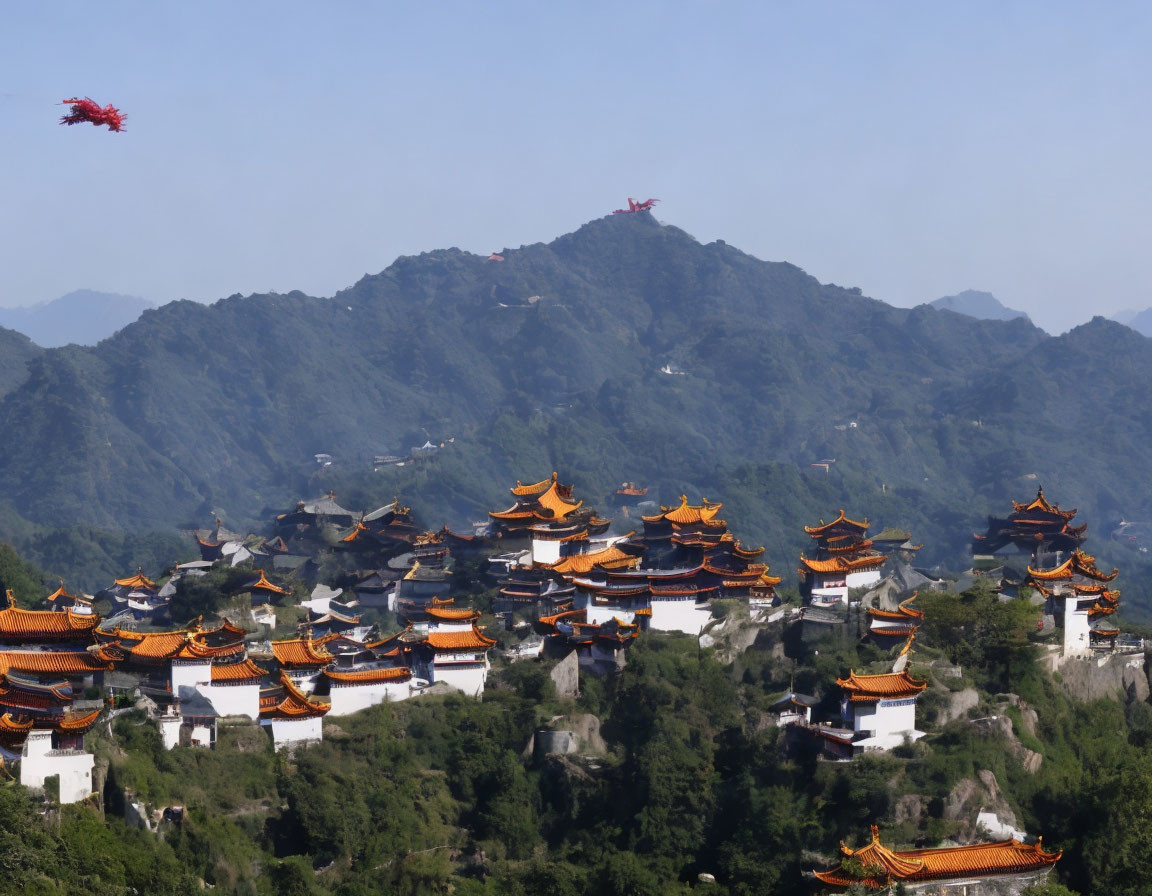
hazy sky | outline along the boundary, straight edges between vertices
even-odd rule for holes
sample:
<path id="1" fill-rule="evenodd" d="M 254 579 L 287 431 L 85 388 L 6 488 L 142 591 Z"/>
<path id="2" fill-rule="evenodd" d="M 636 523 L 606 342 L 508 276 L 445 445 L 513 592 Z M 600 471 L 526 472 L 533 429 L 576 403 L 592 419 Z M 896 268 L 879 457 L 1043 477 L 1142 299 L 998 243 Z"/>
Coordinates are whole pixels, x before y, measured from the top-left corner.
<path id="1" fill-rule="evenodd" d="M 0 9 L 0 306 L 38 302 L 81 287 L 140 295 L 158 302 L 273 290 L 328 295 L 405 254 L 455 245 L 479 253 L 551 239 L 634 198 L 659 197 L 658 217 L 707 242 L 719 238 L 760 258 L 793 262 L 819 278 L 904 306 L 970 288 L 988 290 L 1054 332 L 1118 308 L 1152 306 L 1152 258 L 1148 252 L 1152 146 L 1152 4 L 1043 2 L 533 3 L 139 2 L 4 4 Z M 125 133 L 57 125 L 61 99 L 78 94 L 117 105 L 129 116 Z"/>

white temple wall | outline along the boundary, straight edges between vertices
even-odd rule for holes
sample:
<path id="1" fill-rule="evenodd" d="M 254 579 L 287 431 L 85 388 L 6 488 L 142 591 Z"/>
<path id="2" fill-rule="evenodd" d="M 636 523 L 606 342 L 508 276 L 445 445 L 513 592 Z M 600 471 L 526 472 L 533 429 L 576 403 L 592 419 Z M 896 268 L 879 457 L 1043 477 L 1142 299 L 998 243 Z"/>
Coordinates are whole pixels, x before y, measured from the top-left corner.
<path id="1" fill-rule="evenodd" d="M 182 717 L 174 715 L 165 715 L 158 718 L 157 722 L 163 744 L 165 749 L 170 750 L 179 745 L 180 731 L 183 721 Z"/>
<path id="2" fill-rule="evenodd" d="M 305 743 L 314 743 L 322 741 L 322 720 L 320 716 L 301 719 L 279 719 L 273 720 L 269 723 L 274 743 L 274 749 L 278 751 L 294 745 Z"/>
<path id="3" fill-rule="evenodd" d="M 434 677 L 436 683 L 444 683 L 471 696 L 481 696 L 484 690 L 488 669 L 488 664 L 486 656 L 482 663 L 467 663 L 453 664 L 437 662 L 434 666 Z"/>
<path id="4" fill-rule="evenodd" d="M 194 688 L 198 685 L 211 681 L 211 661 L 206 661 L 186 664 L 175 660 L 170 667 L 170 681 L 171 693 L 178 698 L 182 688 Z"/>
<path id="5" fill-rule="evenodd" d="M 560 548 L 561 542 L 555 539 L 545 539 L 533 538 L 531 543 L 532 559 L 533 564 L 554 564 L 560 561 Z"/>
<path id="6" fill-rule="evenodd" d="M 328 714 L 332 716 L 348 715 L 385 702 L 394 702 L 407 699 L 410 693 L 410 680 L 401 682 L 382 682 L 364 685 L 355 685 L 347 686 L 332 684 L 328 698 L 332 703 Z"/>
<path id="7" fill-rule="evenodd" d="M 92 795 L 91 773 L 94 765 L 94 756 L 79 750 L 52 750 L 52 732 L 32 730 L 28 735 L 22 750 L 20 765 L 20 783 L 27 788 L 43 789 L 46 778 L 58 775 L 59 783 L 59 803 L 64 804 L 76 803 Z"/>
<path id="8" fill-rule="evenodd" d="M 1087 611 L 1077 611 L 1078 599 L 1074 596 L 1064 598 L 1064 655 L 1086 655 L 1091 654 L 1089 621 Z"/>
<path id="9" fill-rule="evenodd" d="M 221 686 L 205 685 L 198 685 L 197 690 L 208 701 L 219 716 L 242 715 L 254 719 L 259 719 L 259 682 L 253 684 Z"/>
<path id="10" fill-rule="evenodd" d="M 597 625 L 610 622 L 614 619 L 618 619 L 627 624 L 633 624 L 636 611 L 617 606 L 599 606 L 589 602 L 586 609 L 587 610 L 586 619 L 588 623 Z"/>
<path id="11" fill-rule="evenodd" d="M 650 629 L 660 631 L 671 631 L 697 635 L 711 619 L 711 607 L 706 603 L 698 604 L 693 600 L 665 600 L 653 596 L 651 602 L 652 616 L 650 622 Z"/>
<path id="12" fill-rule="evenodd" d="M 832 585 L 824 585 L 819 583 L 811 589 L 811 604 L 822 604 L 847 603 L 848 597 L 848 588 L 846 584 Z"/>

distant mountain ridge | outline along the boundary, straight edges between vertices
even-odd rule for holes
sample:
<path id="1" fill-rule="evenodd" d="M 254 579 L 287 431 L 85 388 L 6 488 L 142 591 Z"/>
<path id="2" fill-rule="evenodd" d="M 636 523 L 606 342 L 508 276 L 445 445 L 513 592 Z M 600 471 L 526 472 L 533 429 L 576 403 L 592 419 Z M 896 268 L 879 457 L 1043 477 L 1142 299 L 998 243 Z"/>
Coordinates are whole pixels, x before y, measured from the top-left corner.
<path id="1" fill-rule="evenodd" d="M 41 347 L 50 348 L 72 344 L 94 345 L 136 320 L 144 310 L 153 307 L 153 303 L 140 297 L 82 289 L 74 291 L 56 299 L 30 306 L 11 308 L 0 308 L 0 325 L 24 334 Z"/>
<path id="2" fill-rule="evenodd" d="M 991 293 L 973 290 L 966 290 L 955 295 L 942 297 L 928 303 L 932 307 L 943 310 L 947 310 L 984 320 L 1009 320 L 1019 318 L 1029 319 L 1025 312 L 1012 309 L 1004 305 Z"/>
<path id="3" fill-rule="evenodd" d="M 294 500 L 336 490 L 342 504 L 366 509 L 400 494 L 428 525 L 462 527 L 508 502 L 507 485 L 559 472 L 590 504 L 610 510 L 607 498 L 624 479 L 641 483 L 666 504 L 682 493 L 725 501 L 725 515 L 748 544 L 767 544 L 767 559 L 785 573 L 803 545 L 803 525 L 842 507 L 915 532 L 923 563 L 963 563 L 963 547 L 987 516 L 1031 495 L 1038 484 L 1102 536 L 1120 519 L 1152 519 L 1152 412 L 1142 392 L 1152 375 L 1152 343 L 1101 318 L 1053 338 L 1024 319 L 982 320 L 925 307 L 898 308 L 816 280 L 792 264 L 759 260 L 721 242 L 702 245 L 677 228 L 640 214 L 600 218 L 550 242 L 503 250 L 501 262 L 451 248 L 403 258 L 327 300 L 294 293 L 229 297 L 210 306 L 180 301 L 150 311 L 98 346 L 49 349 L 30 358 L 27 377 L 0 400 L 7 450 L 0 454 L 0 534 L 89 526 L 139 533 L 205 524 L 220 514 L 233 529 L 257 525 Z M 454 438 L 434 461 L 371 473 L 372 457 Z M 72 555 L 61 550 L 50 564 L 60 571 Z M 332 466 L 317 470 L 316 453 L 332 454 Z"/>
<path id="4" fill-rule="evenodd" d="M 1127 326 L 1144 336 L 1152 338 L 1152 307 L 1141 311 L 1129 310 L 1119 312 L 1113 316 L 1114 320 Z"/>

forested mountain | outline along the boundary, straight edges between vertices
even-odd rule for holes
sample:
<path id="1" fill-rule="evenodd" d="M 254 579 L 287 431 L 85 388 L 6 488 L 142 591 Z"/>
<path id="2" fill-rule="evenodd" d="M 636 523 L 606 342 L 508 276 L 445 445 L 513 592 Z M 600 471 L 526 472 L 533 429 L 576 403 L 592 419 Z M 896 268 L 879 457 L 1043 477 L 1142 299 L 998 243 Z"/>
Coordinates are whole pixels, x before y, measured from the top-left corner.
<path id="1" fill-rule="evenodd" d="M 93 345 L 135 320 L 153 304 L 139 297 L 83 289 L 74 291 L 56 299 L 30 306 L 0 309 L 0 326 L 7 327 L 24 334 L 40 347 L 57 347 L 69 344 Z"/>
<path id="2" fill-rule="evenodd" d="M 300 494 L 333 487 L 367 501 L 400 493 L 433 525 L 465 523 L 506 499 L 505 485 L 558 470 L 595 504 L 623 479 L 642 481 L 665 502 L 685 491 L 728 502 L 734 524 L 778 550 L 773 562 L 789 564 L 801 524 L 841 506 L 911 530 L 928 544 L 923 558 L 958 568 L 969 533 L 1039 484 L 1103 536 L 1117 520 L 1152 519 L 1152 410 L 1142 393 L 1152 371 L 1152 345 L 1127 328 L 1099 319 L 1053 339 L 1024 319 L 990 322 L 924 307 L 901 309 L 816 280 L 791 264 L 760 261 L 721 242 L 705 245 L 644 213 L 602 218 L 552 242 L 503 251 L 503 262 L 452 249 L 404 258 L 329 299 L 274 294 L 230 297 L 209 307 L 182 301 L 152 310 L 99 346 L 55 348 L 33 358 L 28 378 L 0 402 L 7 449 L 0 458 L 0 491 L 11 506 L 2 531 L 55 571 L 66 561 L 43 546 L 57 528 L 84 524 L 115 531 L 166 531 L 222 515 L 234 526 L 252 525 Z M 433 464 L 369 474 L 371 457 L 450 437 L 455 439 Z M 315 452 L 333 454 L 333 467 L 316 475 Z"/>

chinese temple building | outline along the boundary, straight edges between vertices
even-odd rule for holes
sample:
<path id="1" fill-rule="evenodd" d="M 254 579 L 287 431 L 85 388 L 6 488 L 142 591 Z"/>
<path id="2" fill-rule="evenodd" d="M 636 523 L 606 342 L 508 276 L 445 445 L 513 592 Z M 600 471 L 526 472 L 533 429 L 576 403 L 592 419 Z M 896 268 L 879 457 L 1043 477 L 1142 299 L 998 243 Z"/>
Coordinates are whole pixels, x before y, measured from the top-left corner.
<path id="1" fill-rule="evenodd" d="M 1009 892 L 995 883 L 1009 877 L 1014 885 L 1010 892 L 1020 892 L 1030 886 L 1044 883 L 1063 852 L 1044 852 L 1040 839 L 1029 845 L 1013 839 L 997 842 L 904 851 L 891 850 L 881 843 L 877 827 L 871 826 L 871 843 L 855 850 L 841 844 L 844 861 L 833 870 L 812 872 L 816 879 L 835 892 L 841 892 L 856 884 L 872 890 L 882 890 L 901 884 L 907 893 L 962 894 L 982 896 Z"/>
<path id="2" fill-rule="evenodd" d="M 516 501 L 511 507 L 504 511 L 490 511 L 489 517 L 497 533 L 504 537 L 527 534 L 527 530 L 542 523 L 574 522 L 574 518 L 582 517 L 586 522 L 590 514 L 586 511 L 581 513 L 583 502 L 575 499 L 572 494 L 572 486 L 559 483 L 557 473 L 553 472 L 551 478 L 525 485 L 519 481 L 510 489 Z"/>
<path id="3" fill-rule="evenodd" d="M 454 631 L 433 630 L 425 633 L 409 632 L 403 639 L 411 650 L 412 670 L 418 677 L 434 683 L 444 683 L 471 696 L 479 696 L 483 693 L 489 668 L 488 651 L 498 642 L 484 635 L 473 622 L 467 629 Z"/>
<path id="4" fill-rule="evenodd" d="M 558 613 L 540 617 L 534 625 L 536 631 L 545 637 L 550 651 L 562 655 L 575 650 L 579 665 L 598 675 L 616 671 L 624 665 L 624 651 L 639 635 L 641 628 L 639 623 L 626 624 L 616 617 L 602 622 L 588 622 L 586 609 L 567 609 Z M 640 619 L 646 618 L 642 613 Z"/>
<path id="5" fill-rule="evenodd" d="M 895 611 L 890 611 L 872 607 L 867 608 L 867 612 L 870 619 L 869 632 L 873 639 L 884 645 L 890 646 L 895 641 L 903 641 L 915 633 L 923 622 L 924 615 L 922 611 L 912 606 L 917 596 L 914 592 L 912 596 L 900 603 Z"/>
<path id="6" fill-rule="evenodd" d="M 17 607 L 11 590 L 6 593 L 7 606 L 0 610 L 0 644 L 25 644 L 71 642 L 92 643 L 95 631 L 100 622 L 100 617 L 89 612 L 82 613 L 70 608 L 60 612 L 53 610 L 25 610 Z"/>
<path id="7" fill-rule="evenodd" d="M 315 743 L 322 741 L 322 718 L 330 711 L 331 705 L 325 701 L 311 699 L 299 689 L 287 674 L 282 673 L 278 684 L 261 690 L 259 697 L 259 714 L 260 724 L 271 729 L 275 750 L 280 750 L 302 744 Z"/>
<path id="8" fill-rule="evenodd" d="M 412 670 L 406 666 L 390 666 L 376 665 L 371 667 L 362 666 L 347 670 L 330 667 L 323 669 L 314 694 L 327 699 L 330 704 L 332 716 L 347 715 L 381 703 L 398 701 L 408 699 L 415 685 Z"/>
<path id="9" fill-rule="evenodd" d="M 673 507 L 661 505 L 659 514 L 642 516 L 644 541 L 647 547 L 646 561 L 659 566 L 677 562 L 673 557 L 679 553 L 681 563 L 685 552 L 676 550 L 682 546 L 698 546 L 709 543 L 717 543 L 727 532 L 727 524 L 717 516 L 723 505 L 703 498 L 700 505 L 689 504 L 686 495 L 680 495 L 680 505 Z"/>
<path id="10" fill-rule="evenodd" d="M 473 608 L 455 607 L 453 599 L 441 600 L 434 598 L 429 604 L 400 603 L 397 608 L 397 613 L 406 625 L 418 631 L 467 631 L 480 619 L 481 613 Z"/>
<path id="11" fill-rule="evenodd" d="M 64 612 L 70 610 L 78 614 L 93 614 L 92 601 L 88 598 L 68 593 L 62 581 L 59 588 L 45 599 L 50 608 L 57 612 Z"/>
<path id="12" fill-rule="evenodd" d="M 1063 633 L 1063 656 L 1088 655 L 1094 650 L 1112 650 L 1121 631 L 1109 619 L 1119 606 L 1120 590 L 1109 590 L 1108 586 L 1118 575 L 1117 568 L 1106 574 L 1096 567 L 1096 558 L 1075 548 L 1064 562 L 1046 569 L 1027 568 L 1026 584 L 1036 589 L 1046 600 L 1045 613 L 1054 616 Z"/>
<path id="13" fill-rule="evenodd" d="M 928 682 L 915 679 L 905 670 L 898 673 L 857 674 L 853 671 L 846 679 L 838 679 L 837 684 L 843 691 L 841 704 L 844 723 L 852 727 L 853 735 L 851 745 L 853 754 L 876 750 L 888 750 L 900 745 L 907 739 L 917 740 L 925 733 L 915 729 L 916 700 L 926 687 Z"/>
<path id="14" fill-rule="evenodd" d="M 800 592 L 815 606 L 826 606 L 839 603 L 847 604 L 849 589 L 873 585 L 881 579 L 881 569 L 888 556 L 878 551 L 866 537 L 869 524 L 866 520 L 861 522 L 848 519 L 842 509 L 833 521 L 813 527 L 804 527 L 816 544 L 816 555 L 813 559 L 801 554 L 799 573 L 801 577 Z"/>
<path id="15" fill-rule="evenodd" d="M 985 535 L 973 535 L 972 549 L 976 559 L 989 559 L 996 555 L 1021 555 L 1030 559 L 1033 565 L 1038 565 L 1046 555 L 1055 554 L 1058 562 L 1069 553 L 1080 547 L 1086 536 L 1087 525 L 1072 526 L 1071 522 L 1077 513 L 1075 509 L 1065 511 L 1044 497 L 1043 489 L 1039 488 L 1035 499 L 1028 503 L 1013 502 L 1014 512 L 1005 518 L 988 516 L 988 528 Z"/>

